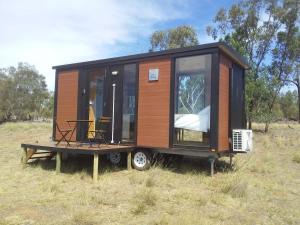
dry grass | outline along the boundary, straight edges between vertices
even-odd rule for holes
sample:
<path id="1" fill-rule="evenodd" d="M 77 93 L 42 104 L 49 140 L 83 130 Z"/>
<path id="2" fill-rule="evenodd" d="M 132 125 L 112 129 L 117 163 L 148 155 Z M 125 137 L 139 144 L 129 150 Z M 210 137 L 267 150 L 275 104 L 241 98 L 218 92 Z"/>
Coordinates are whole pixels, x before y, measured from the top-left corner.
<path id="1" fill-rule="evenodd" d="M 141 224 L 261 224 L 299 224 L 300 212 L 300 165 L 299 161 L 300 141 L 300 126 L 296 124 L 290 124 L 290 128 L 284 124 L 274 124 L 267 135 L 260 132 L 255 132 L 255 151 L 247 155 L 238 155 L 234 160 L 233 170 L 228 167 L 228 159 L 223 159 L 218 163 L 217 174 L 212 178 L 208 176 L 209 166 L 205 160 L 185 159 L 179 164 L 168 168 L 155 167 L 145 172 L 131 171 L 121 168 L 113 168 L 104 162 L 100 162 L 101 169 L 98 183 L 94 186 L 91 179 L 91 158 L 73 158 L 63 161 L 63 174 L 55 175 L 55 161 L 43 161 L 32 163 L 25 167 L 20 163 L 21 153 L 20 143 L 38 140 L 48 140 L 51 134 L 51 123 L 7 123 L 0 126 L 0 224 Z M 261 129 L 261 124 L 255 127 Z"/>

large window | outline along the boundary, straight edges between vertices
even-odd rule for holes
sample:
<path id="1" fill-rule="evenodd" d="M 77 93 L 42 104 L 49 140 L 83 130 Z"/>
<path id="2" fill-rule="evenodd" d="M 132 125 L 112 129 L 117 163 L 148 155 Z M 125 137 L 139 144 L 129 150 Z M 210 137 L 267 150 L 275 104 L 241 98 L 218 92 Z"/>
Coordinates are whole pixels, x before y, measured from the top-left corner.
<path id="1" fill-rule="evenodd" d="M 198 56 L 195 56 L 179 58 L 176 59 L 175 78 L 175 86 L 174 129 L 174 143 L 177 144 L 190 145 L 205 144 L 209 144 L 210 124 L 210 105 L 211 83 L 211 55 L 202 55 Z"/>
<path id="2" fill-rule="evenodd" d="M 122 128 L 122 140 L 125 141 L 134 141 L 135 137 L 135 108 L 136 102 L 135 104 L 136 98 L 136 64 L 130 64 L 124 66 L 123 85 L 123 107 Z"/>

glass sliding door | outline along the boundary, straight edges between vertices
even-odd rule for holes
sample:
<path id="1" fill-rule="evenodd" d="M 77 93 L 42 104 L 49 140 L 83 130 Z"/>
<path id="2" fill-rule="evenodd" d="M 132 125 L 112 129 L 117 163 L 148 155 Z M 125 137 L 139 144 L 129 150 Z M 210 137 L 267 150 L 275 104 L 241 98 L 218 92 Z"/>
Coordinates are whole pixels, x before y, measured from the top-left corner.
<path id="1" fill-rule="evenodd" d="M 194 145 L 209 144 L 210 132 L 210 105 L 211 83 L 211 55 L 200 55 L 198 56 L 184 57 L 176 59 L 175 72 L 175 89 L 174 97 L 175 95 L 174 108 L 174 144 L 187 145 Z"/>
<path id="2" fill-rule="evenodd" d="M 105 84 L 104 86 L 105 80 L 105 74 L 106 70 L 104 69 L 98 69 L 98 70 L 91 72 L 89 78 L 89 120 L 93 121 L 89 129 L 91 131 L 98 129 L 98 124 L 100 119 L 104 114 L 104 104 L 105 106 L 104 100 L 104 96 Z M 89 138 L 91 138 L 92 137 L 89 131 Z"/>
<path id="3" fill-rule="evenodd" d="M 101 126 L 99 122 L 101 117 L 110 117 L 111 121 L 107 130 L 106 137 L 107 141 L 115 143 L 126 142 L 135 142 L 135 125 L 136 103 L 136 78 L 137 80 L 136 64 L 128 64 L 126 65 L 113 65 L 109 67 L 96 69 L 89 72 L 89 110 L 88 119 L 95 122 L 90 125 L 89 131 L 99 130 Z M 91 132 L 89 132 L 88 138 L 92 138 Z"/>
<path id="4" fill-rule="evenodd" d="M 135 109 L 136 103 L 136 64 L 127 64 L 129 65 L 124 65 L 123 80 L 123 98 L 122 119 L 122 141 L 135 141 L 135 117 L 136 107 Z"/>

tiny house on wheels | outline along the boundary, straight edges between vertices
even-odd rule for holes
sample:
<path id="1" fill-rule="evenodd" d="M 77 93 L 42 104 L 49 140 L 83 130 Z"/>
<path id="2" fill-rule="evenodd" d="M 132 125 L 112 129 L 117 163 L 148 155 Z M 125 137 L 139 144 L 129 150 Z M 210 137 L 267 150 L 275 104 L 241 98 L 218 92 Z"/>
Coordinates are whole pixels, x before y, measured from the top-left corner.
<path id="1" fill-rule="evenodd" d="M 157 152 L 159 153 L 206 157 L 212 162 L 218 157 L 231 155 L 238 152 L 251 150 L 251 131 L 248 135 L 242 130 L 246 128 L 245 107 L 245 70 L 249 68 L 247 62 L 233 48 L 222 42 L 214 43 L 195 46 L 106 59 L 55 66 L 52 68 L 56 70 L 53 128 L 53 140 L 57 141 L 65 134 L 59 131 L 69 129 L 67 121 L 76 121 L 76 129 L 66 135 L 67 139 L 71 142 L 92 142 L 92 149 L 96 148 L 97 136 L 101 136 L 101 141 L 111 146 L 131 146 L 132 165 L 137 169 L 145 169 L 149 167 L 152 153 Z M 120 159 L 121 155 L 119 150 L 113 154 L 112 161 Z"/>

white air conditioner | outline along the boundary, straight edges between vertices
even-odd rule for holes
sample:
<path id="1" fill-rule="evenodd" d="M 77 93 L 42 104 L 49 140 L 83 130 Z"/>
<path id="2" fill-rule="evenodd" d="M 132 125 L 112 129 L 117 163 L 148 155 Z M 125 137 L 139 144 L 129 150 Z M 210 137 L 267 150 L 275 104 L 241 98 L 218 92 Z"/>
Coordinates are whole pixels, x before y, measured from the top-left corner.
<path id="1" fill-rule="evenodd" d="M 234 129 L 232 132 L 232 148 L 234 152 L 248 152 L 252 151 L 252 130 L 240 129 Z"/>

